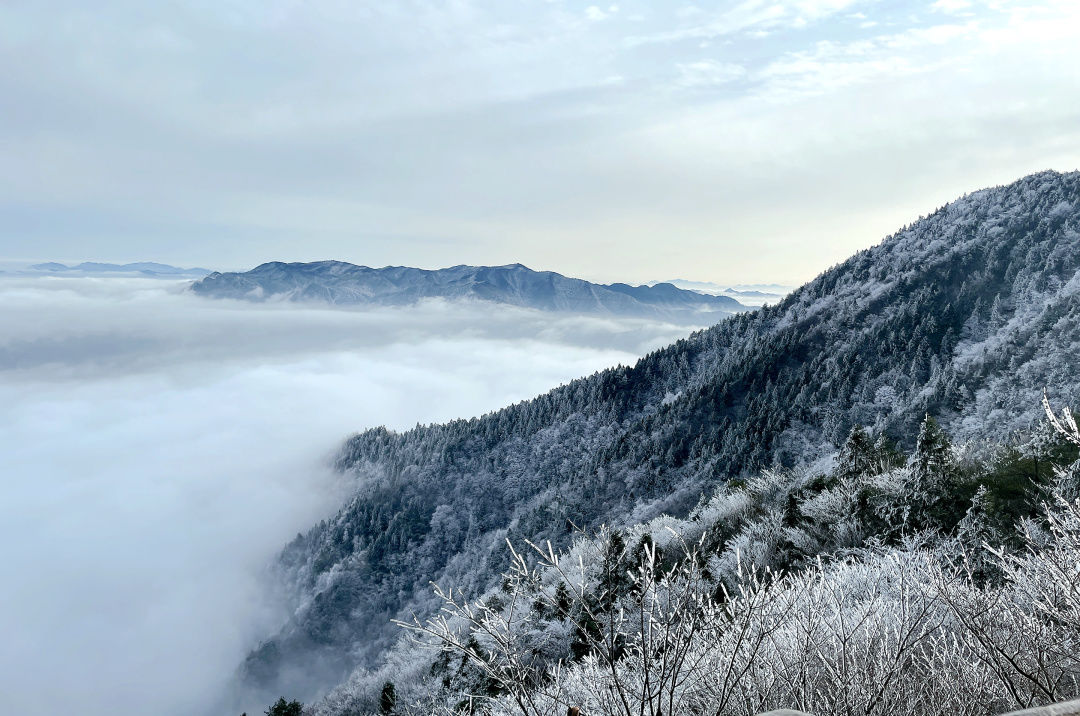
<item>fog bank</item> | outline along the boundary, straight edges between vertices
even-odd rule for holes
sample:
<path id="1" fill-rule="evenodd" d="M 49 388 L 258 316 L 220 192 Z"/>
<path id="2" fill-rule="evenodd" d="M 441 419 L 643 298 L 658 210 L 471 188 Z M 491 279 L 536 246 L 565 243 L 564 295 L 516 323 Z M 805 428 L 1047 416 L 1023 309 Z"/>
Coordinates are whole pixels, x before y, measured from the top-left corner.
<path id="1" fill-rule="evenodd" d="M 11 714 L 200 714 L 225 684 L 248 648 L 277 616 L 261 594 L 259 571 L 289 538 L 332 510 L 348 487 L 324 465 L 348 433 L 381 423 L 401 430 L 414 424 L 474 415 L 535 395 L 561 382 L 622 362 L 686 334 L 688 329 L 643 321 L 559 316 L 509 308 L 432 303 L 408 309 L 356 311 L 311 306 L 263 305 L 205 300 L 184 292 L 185 284 L 154 279 L 0 278 L 0 527 L 0 555 L 7 574 L 0 584 L 0 690 Z"/>

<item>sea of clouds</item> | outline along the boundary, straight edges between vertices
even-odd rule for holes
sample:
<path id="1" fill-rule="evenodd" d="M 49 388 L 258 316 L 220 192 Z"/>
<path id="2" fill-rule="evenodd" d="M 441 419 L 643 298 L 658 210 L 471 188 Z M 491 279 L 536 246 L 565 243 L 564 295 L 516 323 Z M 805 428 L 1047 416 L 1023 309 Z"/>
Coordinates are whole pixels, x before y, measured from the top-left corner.
<path id="1" fill-rule="evenodd" d="M 165 716 L 207 713 L 251 645 L 280 619 L 260 580 L 263 569 L 289 538 L 332 511 L 348 492 L 347 480 L 328 469 L 328 462 L 347 434 L 380 424 L 397 429 L 490 411 L 605 367 L 625 362 L 688 333 L 688 328 L 646 321 L 564 316 L 504 307 L 432 303 L 400 309 L 346 310 L 312 305 L 261 304 L 203 299 L 185 291 L 187 283 L 152 279 L 0 276 L 0 556 L 6 576 L 0 581 L 0 688 L 8 713 L 97 715 L 146 712 Z"/>

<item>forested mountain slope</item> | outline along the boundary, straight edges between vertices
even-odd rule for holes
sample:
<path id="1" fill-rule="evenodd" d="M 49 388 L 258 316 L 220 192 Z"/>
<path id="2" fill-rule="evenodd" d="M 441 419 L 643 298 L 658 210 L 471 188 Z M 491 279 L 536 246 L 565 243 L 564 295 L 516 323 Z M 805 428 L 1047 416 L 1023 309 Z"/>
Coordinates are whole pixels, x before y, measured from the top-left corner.
<path id="1" fill-rule="evenodd" d="M 505 536 L 568 544 L 573 525 L 631 524 L 665 513 L 685 515 L 721 482 L 774 465 L 808 463 L 832 454 L 857 423 L 909 446 L 926 412 L 937 416 L 955 439 L 999 439 L 1034 424 L 1043 385 L 1068 404 L 1080 397 L 1076 356 L 1080 338 L 1080 173 L 1045 172 L 961 198 L 824 273 L 775 306 L 739 315 L 643 358 L 635 366 L 608 370 L 480 418 L 394 433 L 378 428 L 351 438 L 340 453 L 340 468 L 356 473 L 358 492 L 338 514 L 290 543 L 281 558 L 281 571 L 295 599 L 295 614 L 279 633 L 250 655 L 244 667 L 245 679 L 275 697 L 283 692 L 305 698 L 338 682 L 354 667 L 374 664 L 399 635 L 388 620 L 435 609 L 431 580 L 481 593 L 506 565 Z"/>
<path id="2" fill-rule="evenodd" d="M 732 297 L 702 294 L 663 283 L 650 286 L 632 286 L 622 283 L 602 285 L 548 271 L 534 271 L 520 264 L 501 266 L 458 266 L 436 270 L 401 267 L 371 268 L 338 261 L 321 261 L 308 263 L 269 262 L 243 273 L 214 273 L 192 285 L 192 290 L 202 296 L 260 301 L 269 300 L 315 301 L 341 305 L 408 305 L 424 299 L 471 300 L 550 311 L 657 318 L 706 325 L 732 313 L 747 309 Z"/>

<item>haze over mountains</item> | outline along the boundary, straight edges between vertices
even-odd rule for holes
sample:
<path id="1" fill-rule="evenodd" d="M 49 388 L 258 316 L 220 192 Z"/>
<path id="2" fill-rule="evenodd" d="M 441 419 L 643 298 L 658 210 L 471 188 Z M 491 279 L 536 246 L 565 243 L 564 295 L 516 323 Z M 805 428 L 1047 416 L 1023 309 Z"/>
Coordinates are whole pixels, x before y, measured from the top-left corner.
<path id="1" fill-rule="evenodd" d="M 668 283 L 680 288 L 706 294 L 728 296 L 747 306 L 758 306 L 768 303 L 775 303 L 792 291 L 794 287 L 777 284 L 747 284 L 725 285 L 704 281 L 698 281 L 682 279 L 671 279 L 666 281 L 654 281 L 648 285 L 655 285 L 661 283 Z"/>
<path id="2" fill-rule="evenodd" d="M 720 484 L 770 466 L 825 464 L 856 423 L 909 447 L 925 414 L 937 415 L 947 430 L 964 441 L 1003 440 L 1036 424 L 1044 385 L 1066 404 L 1080 401 L 1080 173 L 1042 172 L 1005 186 L 974 192 L 932 213 L 812 280 L 776 305 L 740 314 L 641 359 L 635 366 L 610 369 L 482 417 L 394 432 L 376 428 L 355 436 L 343 448 L 337 465 L 356 479 L 356 495 L 334 515 L 288 545 L 280 560 L 281 581 L 293 595 L 293 617 L 251 654 L 242 669 L 246 684 L 264 697 L 284 693 L 309 699 L 381 662 L 400 636 L 388 620 L 431 613 L 439 605 L 430 592 L 431 581 L 477 593 L 494 584 L 505 565 L 504 538 L 569 545 L 572 525 L 634 524 L 666 514 L 685 515 Z M 326 701 L 321 713 L 346 713 L 344 701 Z"/>
<path id="3" fill-rule="evenodd" d="M 370 268 L 338 261 L 321 261 L 310 263 L 269 262 L 243 273 L 213 273 L 194 284 L 191 289 L 200 296 L 258 301 L 279 300 L 327 302 L 336 305 L 409 305 L 425 299 L 436 299 L 481 301 L 559 312 L 642 317 L 705 324 L 747 309 L 733 298 L 699 293 L 664 283 L 651 286 L 632 286 L 622 283 L 602 285 L 548 271 L 534 271 L 520 264 L 501 266 L 458 266 L 436 270 L 401 267 Z"/>
<path id="4" fill-rule="evenodd" d="M 56 262 L 32 264 L 29 268 L 33 271 L 38 272 L 73 275 L 131 275 L 151 277 L 172 278 L 201 277 L 212 272 L 208 269 L 195 267 L 189 268 L 182 268 L 155 262 L 137 262 L 122 264 L 95 262 L 83 262 L 76 265 L 68 265 Z"/>

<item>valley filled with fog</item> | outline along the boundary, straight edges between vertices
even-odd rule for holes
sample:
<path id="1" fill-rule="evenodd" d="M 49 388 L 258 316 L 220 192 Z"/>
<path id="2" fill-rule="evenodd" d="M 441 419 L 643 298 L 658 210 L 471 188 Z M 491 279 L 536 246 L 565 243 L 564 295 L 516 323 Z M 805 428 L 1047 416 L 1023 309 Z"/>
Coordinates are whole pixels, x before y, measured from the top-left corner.
<path id="1" fill-rule="evenodd" d="M 624 363 L 690 332 L 688 328 L 640 320 L 558 316 L 524 309 L 432 302 L 409 308 L 358 311 L 292 304 L 257 304 L 201 299 L 186 291 L 187 282 L 123 278 L 0 277 L 0 439 L 0 554 L 9 577 L 0 581 L 0 690 L 11 713 L 195 713 L 209 705 L 253 643 L 281 618 L 258 575 L 288 539 L 332 512 L 349 489 L 327 466 L 347 434 L 382 423 L 393 429 L 481 414 L 608 366 Z"/>

